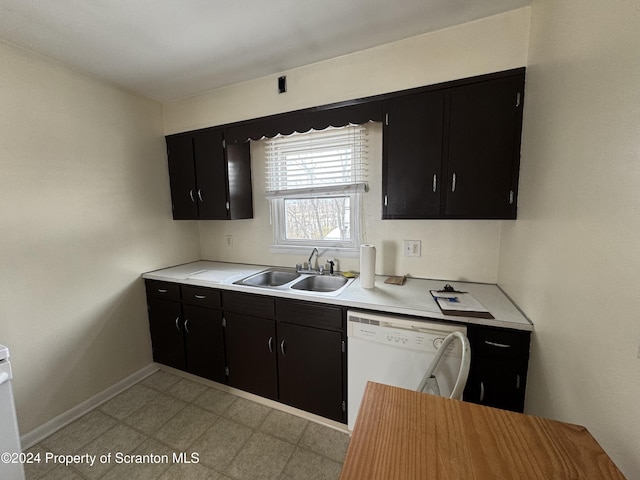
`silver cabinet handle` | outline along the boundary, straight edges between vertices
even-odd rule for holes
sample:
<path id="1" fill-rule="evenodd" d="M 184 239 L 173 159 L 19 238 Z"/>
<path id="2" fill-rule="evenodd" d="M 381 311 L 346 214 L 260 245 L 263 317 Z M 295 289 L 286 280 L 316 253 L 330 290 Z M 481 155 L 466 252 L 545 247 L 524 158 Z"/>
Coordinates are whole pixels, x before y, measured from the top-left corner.
<path id="1" fill-rule="evenodd" d="M 285 340 L 282 340 L 281 345 L 280 343 L 280 347 L 283 357 L 285 354 Z"/>
<path id="2" fill-rule="evenodd" d="M 433 175 L 432 188 L 433 192 L 435 193 L 437 189 L 437 174 L 435 174 Z"/>
<path id="3" fill-rule="evenodd" d="M 268 341 L 268 346 L 270 354 L 271 353 L 273 353 L 273 344 L 272 346 L 273 341 L 273 337 L 270 337 Z"/>
<path id="4" fill-rule="evenodd" d="M 201 295 L 195 294 L 194 297 L 198 299 L 206 299 L 206 295 Z"/>
<path id="5" fill-rule="evenodd" d="M 180 330 L 179 322 L 180 318 L 181 317 L 176 317 L 175 324 L 175 325 L 178 331 L 179 330 Z"/>
<path id="6" fill-rule="evenodd" d="M 200 201 L 201 202 L 203 202 L 202 192 L 201 189 L 198 189 L 197 194 Z"/>
<path id="7" fill-rule="evenodd" d="M 455 192 L 456 187 L 456 183 L 457 177 L 456 173 L 453 173 L 452 180 L 452 192 Z"/>
<path id="8" fill-rule="evenodd" d="M 485 394 L 485 390 L 483 381 L 481 381 L 480 384 L 480 396 L 479 401 L 482 402 L 483 402 Z"/>
<path id="9" fill-rule="evenodd" d="M 166 293 L 169 291 L 166 289 L 158 289 L 156 290 L 160 293 Z"/>
<path id="10" fill-rule="evenodd" d="M 195 203 L 195 199 L 193 194 L 193 190 L 192 188 L 189 192 L 189 193 L 192 203 Z"/>
<path id="11" fill-rule="evenodd" d="M 186 333 L 190 333 L 188 327 L 188 325 L 189 319 L 186 319 L 184 325 Z"/>
<path id="12" fill-rule="evenodd" d="M 484 343 L 488 345 L 500 348 L 511 348 L 511 345 L 493 342 L 485 340 Z"/>

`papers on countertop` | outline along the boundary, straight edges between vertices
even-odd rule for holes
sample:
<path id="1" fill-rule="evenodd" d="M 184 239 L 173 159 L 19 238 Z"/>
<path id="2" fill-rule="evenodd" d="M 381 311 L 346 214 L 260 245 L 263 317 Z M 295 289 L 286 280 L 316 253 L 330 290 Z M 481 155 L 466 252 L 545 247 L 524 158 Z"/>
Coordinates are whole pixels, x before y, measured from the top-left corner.
<path id="1" fill-rule="evenodd" d="M 445 314 L 452 315 L 485 318 L 494 319 L 493 315 L 478 301 L 470 294 L 465 292 L 449 291 L 429 290 L 441 310 Z"/>

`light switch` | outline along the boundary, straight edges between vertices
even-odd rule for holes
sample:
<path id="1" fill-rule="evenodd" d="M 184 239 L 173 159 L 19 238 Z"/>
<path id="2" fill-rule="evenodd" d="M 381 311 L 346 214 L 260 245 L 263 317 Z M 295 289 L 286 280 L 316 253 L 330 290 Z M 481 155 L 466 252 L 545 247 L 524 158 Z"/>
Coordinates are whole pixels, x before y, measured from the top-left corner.
<path id="1" fill-rule="evenodd" d="M 421 257 L 421 240 L 404 240 L 403 245 L 404 257 Z"/>

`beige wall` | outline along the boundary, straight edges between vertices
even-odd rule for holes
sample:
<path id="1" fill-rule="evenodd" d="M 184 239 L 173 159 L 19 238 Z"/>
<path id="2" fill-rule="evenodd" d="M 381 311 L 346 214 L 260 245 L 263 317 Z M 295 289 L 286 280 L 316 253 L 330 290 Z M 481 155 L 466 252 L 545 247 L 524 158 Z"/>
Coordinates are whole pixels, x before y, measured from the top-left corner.
<path id="1" fill-rule="evenodd" d="M 531 413 L 586 425 L 629 478 L 640 479 L 640 361 L 637 357 L 640 341 L 640 56 L 640 11 L 637 2 L 620 1 L 534 0 L 532 7 L 531 44 L 527 79 L 518 220 L 503 225 L 499 282 L 535 323 L 526 409 Z"/>
<path id="2" fill-rule="evenodd" d="M 141 272 L 199 258 L 197 226 L 194 222 L 176 223 L 171 219 L 161 105 L 123 92 L 6 45 L 0 44 L 0 213 L 2 224 L 0 256 L 0 341 L 10 346 L 19 423 L 23 435 L 152 362 Z"/>
<path id="3" fill-rule="evenodd" d="M 389 44 L 285 72 L 288 80 L 288 92 L 281 95 L 276 94 L 277 75 L 263 78 L 164 104 L 165 132 L 172 133 L 366 96 L 519 67 L 527 63 L 529 8 L 523 8 L 501 15 Z M 378 251 L 376 273 L 407 274 L 420 277 L 462 279 L 496 283 L 501 221 L 381 221 L 381 137 L 379 126 L 372 129 L 371 142 L 370 192 L 366 194 L 364 242 L 376 244 Z M 202 257 L 208 259 L 282 265 L 292 265 L 305 259 L 294 255 L 272 255 L 269 251 L 273 236 L 269 222 L 268 208 L 261 193 L 264 189 L 261 148 L 254 145 L 252 153 L 255 219 L 230 222 L 200 222 L 200 236 Z M 404 258 L 401 253 L 402 240 L 422 240 L 422 258 Z M 358 269 L 357 259 L 340 258 L 340 268 L 345 269 Z M 233 247 L 225 247 L 225 235 L 233 235 Z"/>

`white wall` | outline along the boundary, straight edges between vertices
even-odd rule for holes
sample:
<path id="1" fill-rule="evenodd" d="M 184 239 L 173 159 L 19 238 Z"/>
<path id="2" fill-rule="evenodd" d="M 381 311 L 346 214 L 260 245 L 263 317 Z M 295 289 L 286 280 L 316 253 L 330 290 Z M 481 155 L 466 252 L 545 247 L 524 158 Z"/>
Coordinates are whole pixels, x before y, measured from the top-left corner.
<path id="1" fill-rule="evenodd" d="M 525 8 L 481 20 L 370 49 L 286 72 L 289 91 L 281 95 L 277 95 L 277 75 L 263 78 L 164 104 L 165 133 L 172 133 L 324 104 L 519 67 L 527 63 L 529 9 Z M 381 221 L 381 177 L 380 128 L 374 128 L 371 140 L 370 192 L 366 196 L 364 242 L 376 244 L 378 250 L 377 273 L 392 274 L 409 274 L 419 277 L 463 279 L 485 282 L 496 282 L 501 221 Z M 201 255 L 206 259 L 288 265 L 304 260 L 298 256 L 269 254 L 269 247 L 273 238 L 266 204 L 262 195 L 263 183 L 262 155 L 255 145 L 252 152 L 254 185 L 254 219 L 229 222 L 200 222 Z M 422 258 L 406 259 L 399 253 L 404 239 L 422 241 Z M 344 269 L 358 269 L 358 260 L 343 258 L 340 265 Z M 234 235 L 234 247 L 224 247 L 225 235 Z"/>
<path id="2" fill-rule="evenodd" d="M 636 1 L 534 0 L 532 7 L 531 44 L 527 78 L 518 220 L 503 225 L 499 282 L 535 323 L 526 408 L 530 413 L 585 425 L 629 478 L 640 479 L 640 360 L 637 356 L 640 341 L 640 56 L 640 10 Z"/>
<path id="3" fill-rule="evenodd" d="M 2 224 L 0 256 L 0 342 L 9 345 L 15 378 L 14 385 L 20 428 L 23 435 L 152 362 L 143 284 L 140 277 L 141 272 L 199 258 L 197 226 L 196 222 L 173 222 L 170 213 L 170 199 L 160 104 L 133 96 L 9 46 L 0 43 L 0 217 Z"/>

